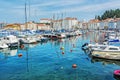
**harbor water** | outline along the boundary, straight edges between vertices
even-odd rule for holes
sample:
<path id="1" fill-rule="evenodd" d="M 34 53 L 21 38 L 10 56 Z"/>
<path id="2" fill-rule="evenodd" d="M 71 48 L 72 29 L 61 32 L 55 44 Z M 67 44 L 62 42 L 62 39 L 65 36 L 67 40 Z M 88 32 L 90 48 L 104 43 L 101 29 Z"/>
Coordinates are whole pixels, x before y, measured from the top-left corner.
<path id="1" fill-rule="evenodd" d="M 92 41 L 94 41 L 96 37 L 100 35 L 99 34 L 89 33 L 85 34 L 87 35 L 83 35 L 69 38 L 54 40 L 50 40 L 46 42 L 37 43 L 33 44 L 24 44 L 24 48 L 22 49 L 19 48 L 15 49 L 8 49 L 0 50 L 0 80 L 116 80 L 113 75 L 114 70 L 119 69 L 120 69 L 120 62 L 118 61 L 106 60 L 98 59 L 94 59 L 91 57 L 81 49 L 81 47 L 84 43 Z M 76 63 L 76 67 L 71 66 Z M 21 56 L 18 55 L 21 54 Z"/>

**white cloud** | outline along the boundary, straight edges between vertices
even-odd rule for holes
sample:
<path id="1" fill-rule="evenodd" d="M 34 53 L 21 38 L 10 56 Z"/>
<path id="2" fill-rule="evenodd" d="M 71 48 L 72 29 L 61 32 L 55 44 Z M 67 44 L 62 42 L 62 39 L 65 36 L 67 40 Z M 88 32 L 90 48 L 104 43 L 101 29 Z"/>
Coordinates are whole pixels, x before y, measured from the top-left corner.
<path id="1" fill-rule="evenodd" d="M 109 9 L 120 8 L 120 0 L 107 0 L 110 2 L 105 1 L 104 3 L 94 3 L 94 2 L 90 4 L 86 2 L 90 1 L 88 0 L 51 0 L 48 2 L 47 2 L 48 0 L 43 1 L 39 0 L 41 1 L 37 0 L 31 0 L 30 9 L 30 13 L 31 17 L 34 17 L 35 15 L 39 17 L 50 16 L 56 13 L 68 13 L 72 15 L 74 14 L 72 13 L 76 13 L 74 15 L 78 14 L 80 15 L 84 15 L 80 13 L 86 13 L 86 15 L 91 16 L 88 14 L 92 12 L 94 13 L 105 10 Z M 4 15 L 4 13 L 7 15 L 11 16 L 12 15 L 20 17 L 18 16 L 24 16 L 25 11 L 24 13 L 25 6 L 23 1 L 22 3 L 21 1 L 22 5 L 17 5 L 17 4 L 14 6 L 10 4 L 12 3 L 6 3 L 8 4 L 6 8 L 5 6 L 0 8 L 0 13 L 1 11 L 0 15 Z M 27 1 L 27 11 L 29 14 L 29 5 Z M 2 4 L 1 2 L 0 4 Z"/>
<path id="2" fill-rule="evenodd" d="M 60 0 L 58 1 L 53 1 L 41 3 L 32 5 L 34 7 L 39 7 L 52 6 L 66 6 L 78 4 L 85 2 L 85 0 Z"/>
<path id="3" fill-rule="evenodd" d="M 87 5 L 74 7 L 74 6 L 67 8 L 65 8 L 60 10 L 54 11 L 51 13 L 60 12 L 71 12 L 69 13 L 74 12 L 78 12 L 82 11 L 83 12 L 87 12 L 98 11 L 103 10 L 116 8 L 120 8 L 120 3 L 119 5 L 120 1 L 114 1 L 105 3 L 100 4 L 102 3 L 98 4 Z"/>

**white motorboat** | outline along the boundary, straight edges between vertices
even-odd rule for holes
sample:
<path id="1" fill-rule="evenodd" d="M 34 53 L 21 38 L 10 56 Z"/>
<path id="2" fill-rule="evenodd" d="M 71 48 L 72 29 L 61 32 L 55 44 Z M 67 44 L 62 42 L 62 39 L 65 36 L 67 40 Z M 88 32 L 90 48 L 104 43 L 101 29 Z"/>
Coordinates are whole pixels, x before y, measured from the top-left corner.
<path id="1" fill-rule="evenodd" d="M 86 49 L 91 51 L 95 50 L 93 51 L 98 50 L 104 50 L 102 49 L 106 48 L 107 45 L 105 44 L 101 44 L 95 43 L 97 44 L 92 44 L 84 43 L 86 44 L 82 45 L 82 49 L 86 50 Z"/>
<path id="2" fill-rule="evenodd" d="M 24 36 L 26 37 L 19 38 L 20 43 L 23 43 L 28 44 L 37 42 L 38 41 L 34 38 L 36 37 L 28 36 Z"/>
<path id="3" fill-rule="evenodd" d="M 17 37 L 13 35 L 8 35 L 10 36 L 6 36 L 2 38 L 2 41 L 5 43 L 10 47 L 14 46 L 18 46 L 18 41 Z"/>
<path id="4" fill-rule="evenodd" d="M 91 55 L 94 57 L 100 58 L 107 59 L 120 60 L 120 47 L 116 46 L 105 45 L 107 46 L 105 47 L 100 49 L 94 50 L 92 51 Z"/>
<path id="5" fill-rule="evenodd" d="M 57 34 L 56 34 L 58 39 L 62 39 L 67 37 L 66 36 L 64 33 L 59 33 Z"/>
<path id="6" fill-rule="evenodd" d="M 0 42 L 0 49 L 8 48 L 8 45 L 6 43 Z"/>

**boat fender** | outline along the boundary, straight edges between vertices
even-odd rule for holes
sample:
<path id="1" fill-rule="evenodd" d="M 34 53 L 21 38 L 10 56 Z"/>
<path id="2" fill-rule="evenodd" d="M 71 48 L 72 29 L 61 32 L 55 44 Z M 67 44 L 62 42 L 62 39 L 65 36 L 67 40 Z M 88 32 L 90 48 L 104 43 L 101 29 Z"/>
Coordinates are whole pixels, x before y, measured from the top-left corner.
<path id="1" fill-rule="evenodd" d="M 114 73 L 114 77 L 120 79 L 120 70 L 115 70 Z"/>

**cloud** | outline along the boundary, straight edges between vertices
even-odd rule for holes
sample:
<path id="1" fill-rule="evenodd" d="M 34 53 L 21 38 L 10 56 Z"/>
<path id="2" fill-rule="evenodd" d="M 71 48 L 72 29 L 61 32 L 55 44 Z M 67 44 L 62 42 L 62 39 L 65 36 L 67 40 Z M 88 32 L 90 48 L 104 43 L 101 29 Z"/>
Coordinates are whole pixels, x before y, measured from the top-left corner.
<path id="1" fill-rule="evenodd" d="M 120 8 L 120 3 L 119 5 L 120 1 L 118 0 L 106 0 L 108 1 L 101 0 L 99 1 L 95 0 L 91 2 L 89 1 L 91 0 L 49 0 L 51 1 L 46 0 L 40 1 L 42 0 L 30 0 L 30 16 L 33 17 L 35 16 L 42 17 L 50 16 L 54 14 L 62 13 L 66 13 L 70 15 L 70 16 L 75 15 L 80 15 L 84 16 L 84 14 L 86 19 L 86 16 L 91 16 L 90 13 L 95 13 L 91 15 L 95 16 L 93 15 L 101 11 L 103 12 L 104 11 L 110 9 Z M 19 1 L 14 2 L 14 0 L 12 0 L 12 2 L 9 1 L 9 2 L 2 0 L 1 2 L 0 0 L 0 5 L 3 5 L 0 8 L 0 12 L 1 12 L 0 14 L 2 17 L 6 15 L 9 16 L 13 15 L 15 16 L 19 16 L 17 17 L 23 16 L 24 18 L 25 12 L 25 5 L 24 0 L 22 1 L 24 2 L 17 2 Z M 29 16 L 29 3 L 27 0 L 27 12 Z M 6 2 L 6 6 L 5 4 Z"/>
<path id="2" fill-rule="evenodd" d="M 74 12 L 78 12 L 82 11 L 83 12 L 87 12 L 98 11 L 103 10 L 116 8 L 120 8 L 120 3 L 119 5 L 120 1 L 112 1 L 110 2 L 103 3 L 97 4 L 87 5 L 74 7 L 74 6 L 68 8 L 64 8 L 60 10 L 53 11 L 52 13 L 59 12 L 71 12 L 69 13 Z"/>
<path id="3" fill-rule="evenodd" d="M 48 1 L 43 3 L 31 5 L 34 7 L 40 7 L 53 6 L 66 6 L 78 4 L 82 3 L 86 0 L 66 0 L 68 1 L 64 0 L 58 0 L 56 1 L 57 0 L 53 1 L 48 2 Z"/>

